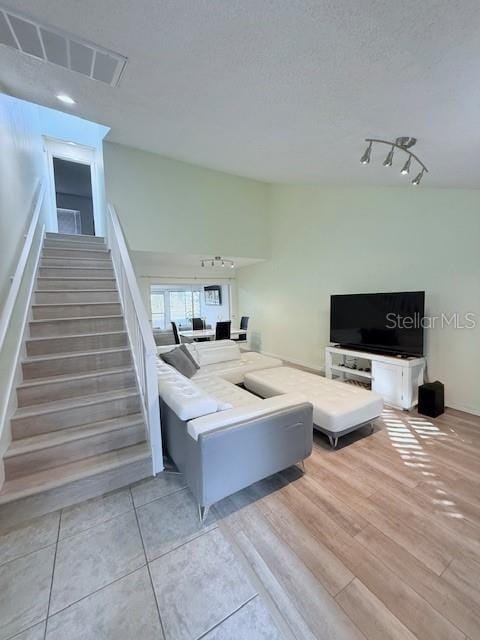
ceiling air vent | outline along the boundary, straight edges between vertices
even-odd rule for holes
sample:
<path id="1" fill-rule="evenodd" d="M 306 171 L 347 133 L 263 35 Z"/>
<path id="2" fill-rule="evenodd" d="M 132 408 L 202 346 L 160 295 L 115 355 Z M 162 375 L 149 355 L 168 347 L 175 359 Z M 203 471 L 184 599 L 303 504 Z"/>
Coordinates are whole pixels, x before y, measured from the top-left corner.
<path id="1" fill-rule="evenodd" d="M 0 44 L 6 45 L 38 59 L 58 65 L 112 86 L 117 86 L 127 60 L 124 56 L 107 50 L 56 29 L 42 25 L 11 11 L 0 8 Z"/>

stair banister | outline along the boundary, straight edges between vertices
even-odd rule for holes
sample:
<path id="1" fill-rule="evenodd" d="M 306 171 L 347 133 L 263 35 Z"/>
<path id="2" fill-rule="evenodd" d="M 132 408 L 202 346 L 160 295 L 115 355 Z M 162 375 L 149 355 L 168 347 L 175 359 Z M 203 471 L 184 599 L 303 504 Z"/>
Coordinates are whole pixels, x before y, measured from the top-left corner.
<path id="1" fill-rule="evenodd" d="M 141 395 L 143 412 L 147 426 L 148 437 L 152 455 L 153 476 L 163 470 L 163 462 L 156 364 L 157 357 L 156 348 L 151 327 L 140 293 L 137 281 L 120 221 L 113 205 L 109 204 L 107 208 L 107 242 L 110 250 L 119 289 L 120 298 L 123 309 Z"/>
<path id="2" fill-rule="evenodd" d="M 12 402 L 12 396 L 27 321 L 41 252 L 45 226 L 40 215 L 46 192 L 45 184 L 39 180 L 35 189 L 32 204 L 32 213 L 24 242 L 4 305 L 0 315 L 0 365 L 4 371 L 8 371 L 7 381 L 0 393 L 0 459 L 9 440 L 9 435 L 5 436 L 4 430 L 13 407 Z M 12 340 L 13 348 L 6 349 L 7 337 L 14 315 L 16 315 L 18 324 L 12 325 L 14 333 Z M 1 470 L 0 470 L 0 487 L 2 483 Z M 10 352 L 5 354 L 4 349 Z"/>

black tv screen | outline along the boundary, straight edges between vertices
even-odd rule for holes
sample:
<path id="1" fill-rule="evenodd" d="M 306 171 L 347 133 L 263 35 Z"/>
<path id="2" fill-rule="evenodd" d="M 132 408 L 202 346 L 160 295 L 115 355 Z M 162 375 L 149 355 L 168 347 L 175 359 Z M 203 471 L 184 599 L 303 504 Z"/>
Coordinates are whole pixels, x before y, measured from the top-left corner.
<path id="1" fill-rule="evenodd" d="M 342 346 L 372 351 L 415 356 L 423 356 L 423 325 L 425 291 L 411 292 L 362 294 L 331 295 L 330 330 L 330 340 Z"/>

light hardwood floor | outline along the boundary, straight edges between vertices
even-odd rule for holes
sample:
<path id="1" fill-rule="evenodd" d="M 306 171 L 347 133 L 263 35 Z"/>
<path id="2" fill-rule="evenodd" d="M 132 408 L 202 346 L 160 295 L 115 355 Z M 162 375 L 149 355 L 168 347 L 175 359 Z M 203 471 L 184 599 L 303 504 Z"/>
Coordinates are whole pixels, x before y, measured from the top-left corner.
<path id="1" fill-rule="evenodd" d="M 480 418 L 452 410 L 435 420 L 410 413 L 385 409 L 372 435 L 354 434 L 340 441 L 340 448 L 332 452 L 321 435 L 315 435 L 314 451 L 306 463 L 306 474 L 293 467 L 221 502 L 218 508 L 223 516 L 219 525 L 236 549 L 268 602 L 277 622 L 287 638 L 306 640 L 314 638 L 344 640 L 363 638 L 373 639 L 477 640 L 480 633 Z"/>

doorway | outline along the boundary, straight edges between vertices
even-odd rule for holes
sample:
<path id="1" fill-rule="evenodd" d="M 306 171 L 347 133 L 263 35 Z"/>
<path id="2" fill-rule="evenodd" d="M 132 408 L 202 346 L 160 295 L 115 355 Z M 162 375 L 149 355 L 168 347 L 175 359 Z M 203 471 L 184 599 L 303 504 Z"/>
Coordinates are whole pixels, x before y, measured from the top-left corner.
<path id="1" fill-rule="evenodd" d="M 68 234 L 95 235 L 95 227 L 92 188 L 91 166 L 89 165 L 53 156 L 53 166 L 58 232 Z"/>

